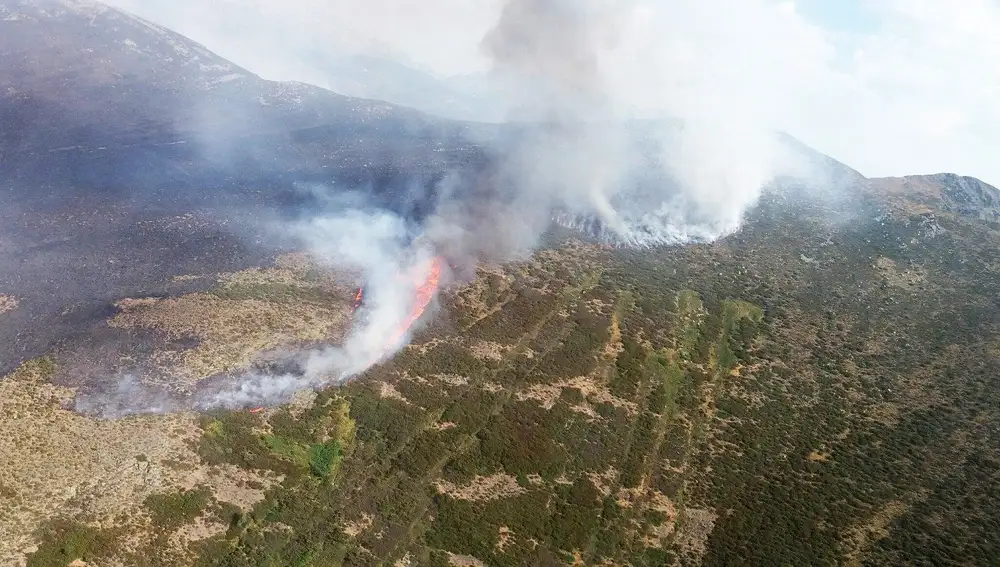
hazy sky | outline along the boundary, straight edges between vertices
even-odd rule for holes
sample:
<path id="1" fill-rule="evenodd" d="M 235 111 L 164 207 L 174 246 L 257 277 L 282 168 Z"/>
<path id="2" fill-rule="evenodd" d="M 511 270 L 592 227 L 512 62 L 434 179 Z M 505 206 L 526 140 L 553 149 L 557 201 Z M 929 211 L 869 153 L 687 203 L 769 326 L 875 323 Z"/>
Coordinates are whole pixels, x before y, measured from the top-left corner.
<path id="1" fill-rule="evenodd" d="M 949 171 L 978 177 L 1000 185 L 1000 5 L 998 0 L 620 0 L 623 16 L 621 43 L 605 55 L 607 75 L 624 95 L 620 102 L 652 110 L 749 116 L 759 123 L 784 130 L 870 176 L 895 175 Z M 480 39 L 496 20 L 500 0 L 109 0 L 113 4 L 179 31 L 265 78 L 309 80 L 314 70 L 300 64 L 301 55 L 309 50 L 333 52 L 376 52 L 443 76 L 487 70 L 479 45 Z"/>

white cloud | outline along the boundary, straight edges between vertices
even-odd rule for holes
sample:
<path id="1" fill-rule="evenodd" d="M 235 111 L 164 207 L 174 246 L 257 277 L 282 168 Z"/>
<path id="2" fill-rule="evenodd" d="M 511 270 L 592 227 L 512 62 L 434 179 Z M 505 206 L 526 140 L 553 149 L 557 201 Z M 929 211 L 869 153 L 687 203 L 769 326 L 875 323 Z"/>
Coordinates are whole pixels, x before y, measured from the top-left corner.
<path id="1" fill-rule="evenodd" d="M 885 0 L 875 7 L 883 24 L 877 34 L 857 38 L 862 54 L 851 69 L 851 76 L 864 94 L 863 105 L 856 117 L 844 115 L 844 124 L 859 132 L 857 150 L 842 157 L 865 163 L 866 170 L 877 174 L 932 170 L 947 170 L 979 176 L 994 183 L 1000 183 L 1000 161 L 994 158 L 1000 138 L 1000 37 L 994 32 L 1000 25 L 1000 4 L 990 0 Z"/>
<path id="2" fill-rule="evenodd" d="M 1000 5 L 996 0 L 861 0 L 877 24 L 855 33 L 806 19 L 791 0 L 631 0 L 621 4 L 629 13 L 619 47 L 606 55 L 605 67 L 623 103 L 704 116 L 720 123 L 734 117 L 760 125 L 781 128 L 871 176 L 950 171 L 976 176 L 1000 185 L 1000 160 L 993 157 L 1000 143 Z M 178 30 L 265 77 L 317 82 L 323 71 L 302 58 L 307 51 L 379 51 L 445 75 L 483 70 L 486 66 L 478 42 L 497 16 L 500 0 L 225 0 L 111 0 L 117 5 Z"/>

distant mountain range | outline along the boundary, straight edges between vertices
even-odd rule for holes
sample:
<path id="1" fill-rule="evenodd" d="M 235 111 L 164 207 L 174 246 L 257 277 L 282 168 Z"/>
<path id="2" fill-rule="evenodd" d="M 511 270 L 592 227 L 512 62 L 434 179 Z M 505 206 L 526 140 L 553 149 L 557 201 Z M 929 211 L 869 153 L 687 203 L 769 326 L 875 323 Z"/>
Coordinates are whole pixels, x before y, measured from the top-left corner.
<path id="1" fill-rule="evenodd" d="M 502 121 L 509 116 L 498 87 L 487 72 L 456 76 L 440 76 L 399 52 L 355 30 L 352 23 L 323 10 L 332 20 L 323 28 L 297 26 L 295 18 L 302 12 L 292 9 L 273 14 L 268 6 L 247 2 L 231 2 L 206 5 L 204 10 L 196 10 L 197 2 L 169 2 L 165 0 L 107 0 L 108 4 L 151 20 L 202 43 L 220 55 L 271 80 L 297 80 L 352 97 L 380 100 L 416 109 L 444 118 L 492 122 Z"/>
<path id="2" fill-rule="evenodd" d="M 320 86 L 345 95 L 369 99 L 376 99 L 416 109 L 444 118 L 467 121 L 502 122 L 510 116 L 498 86 L 485 74 L 474 74 L 440 78 L 387 57 L 359 54 L 320 54 L 306 59 L 312 68 L 323 70 L 316 83 Z"/>
<path id="3" fill-rule="evenodd" d="M 498 118 L 466 104 L 489 86 L 477 76 L 444 81 L 381 57 L 329 57 L 312 65 L 329 69 L 329 82 L 343 94 L 306 84 L 268 81 L 224 59 L 190 39 L 138 17 L 90 0 L 0 0 L 0 177 L 15 183 L 180 191 L 209 187 L 268 187 L 272 194 L 294 182 L 321 181 L 371 187 L 375 193 L 390 194 L 416 177 L 432 180 L 448 172 L 488 168 L 489 153 L 533 126 L 524 124 L 515 126 L 446 119 L 400 105 L 351 95 L 381 95 L 387 99 L 446 114 Z M 831 179 L 852 180 L 861 176 L 853 170 L 789 138 L 792 150 L 827 170 Z M 640 146 L 648 123 L 636 122 L 633 128 Z"/>

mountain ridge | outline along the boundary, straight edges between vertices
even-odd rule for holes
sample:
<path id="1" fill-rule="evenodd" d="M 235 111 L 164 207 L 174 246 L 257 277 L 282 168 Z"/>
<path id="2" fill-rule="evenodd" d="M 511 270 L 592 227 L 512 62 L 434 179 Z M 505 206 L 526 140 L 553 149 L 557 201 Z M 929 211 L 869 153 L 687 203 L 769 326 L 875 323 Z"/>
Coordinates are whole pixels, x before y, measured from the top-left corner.
<path id="1" fill-rule="evenodd" d="M 179 91 L 181 85 L 189 84 L 224 99 L 250 98 L 262 107 L 279 106 L 297 107 L 302 113 L 282 113 L 281 119 L 290 122 L 288 130 L 313 127 L 344 121 L 353 123 L 383 120 L 395 114 L 406 115 L 407 120 L 435 120 L 419 111 L 368 98 L 357 98 L 307 83 L 268 81 L 211 52 L 203 45 L 157 24 L 95 0 L 4 0 L 0 5 L 0 21 L 5 23 L 7 47 L 0 46 L 6 66 L 0 68 L 0 93 L 11 107 L 29 97 L 45 100 L 45 91 L 56 92 L 80 77 L 62 76 L 66 69 L 87 69 L 88 73 L 112 85 L 112 89 L 120 88 L 130 72 L 142 77 L 144 83 L 170 91 Z M 250 136 L 274 127 L 273 120 L 257 118 L 242 122 L 234 116 L 259 116 L 259 110 L 240 115 L 245 106 L 229 112 L 214 112 L 210 106 L 196 118 L 180 112 L 180 118 L 157 124 L 146 119 L 129 124 L 127 113 L 120 112 L 115 116 L 133 136 L 143 139 L 135 125 L 152 126 L 152 132 L 146 131 L 162 144 L 188 143 L 193 124 L 203 128 L 207 117 L 231 116 L 216 126 Z M 27 33 L 36 47 L 42 45 L 35 60 L 26 51 L 13 49 L 21 33 Z M 906 175 L 901 177 L 914 180 L 924 176 L 939 181 L 955 178 L 972 180 L 986 187 L 991 187 L 977 179 L 953 173 L 942 173 L 929 176 Z M 47 35 L 18 29 L 16 25 L 30 22 L 60 27 Z M 75 50 L 89 56 L 74 58 L 57 43 L 75 36 L 82 44 Z M 57 152 L 78 149 L 70 137 L 66 144 L 37 149 Z M 105 120 L 107 116 L 85 106 L 76 110 L 84 114 L 98 112 L 91 122 Z M 0 145 L 0 159 L 19 149 L 8 140 L 7 147 Z M 799 147 L 841 165 L 838 161 L 796 141 Z M 104 100 L 98 95 L 99 106 L 107 107 L 126 98 Z M 17 125 L 9 122 L 11 112 L 8 107 L 5 131 L 10 135 Z M 95 37 L 113 37 L 112 44 L 92 44 Z M 126 57 L 106 57 L 112 46 Z M 175 107 L 161 114 L 170 118 L 179 115 Z M 156 138 L 157 128 L 175 135 Z M 54 62 L 50 65 L 28 65 L 36 60 Z M 177 70 L 197 68 L 198 73 L 184 74 Z M 456 125 L 470 122 L 439 119 Z M 19 77 L 20 85 L 10 82 L 10 77 Z M 31 89 L 24 90 L 23 85 L 36 82 Z M 65 130 L 68 123 L 60 121 L 60 129 Z M 173 69 L 166 65 L 175 63 L 180 67 Z M 129 34 L 145 40 L 136 42 Z M 181 97 L 173 104 L 183 106 Z M 187 130 L 176 126 L 188 124 Z"/>
<path id="2" fill-rule="evenodd" d="M 118 178 L 121 184 L 141 185 L 156 181 L 155 176 L 127 178 L 142 169 L 159 172 L 165 183 L 220 183 L 231 177 L 243 182 L 301 171 L 316 174 L 331 168 L 349 171 L 348 176 L 364 176 L 365 163 L 388 168 L 406 152 L 390 146 L 398 140 L 415 157 L 408 166 L 448 161 L 448 149 L 440 146 L 464 127 L 445 123 L 416 111 L 376 101 L 351 98 L 305 84 L 268 82 L 207 51 L 203 46 L 145 20 L 95 2 L 4 0 L 0 57 L 0 162 L 8 176 L 28 178 L 46 172 L 85 185 Z M 317 138 L 309 129 L 337 126 Z"/>
<path id="3" fill-rule="evenodd" d="M 898 177 L 872 178 L 872 183 L 894 194 L 904 194 L 925 204 L 943 208 L 946 210 L 995 222 L 1000 220 L 1000 189 L 974 177 L 964 176 L 953 173 L 938 173 L 934 174 L 912 175 Z"/>

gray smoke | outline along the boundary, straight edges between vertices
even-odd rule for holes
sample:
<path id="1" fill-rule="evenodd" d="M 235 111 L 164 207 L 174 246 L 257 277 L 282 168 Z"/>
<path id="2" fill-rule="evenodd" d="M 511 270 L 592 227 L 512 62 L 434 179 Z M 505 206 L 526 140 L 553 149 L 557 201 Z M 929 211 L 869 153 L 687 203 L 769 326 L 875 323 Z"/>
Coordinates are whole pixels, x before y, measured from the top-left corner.
<path id="1" fill-rule="evenodd" d="M 523 87 L 514 91 L 515 107 L 524 114 L 523 118 L 567 125 L 592 117 L 600 118 L 607 111 L 608 101 L 601 71 L 600 52 L 614 46 L 617 14 L 621 12 L 602 0 L 509 0 L 504 6 L 496 25 L 482 41 L 482 50 L 493 62 L 495 73 L 502 79 Z"/>

